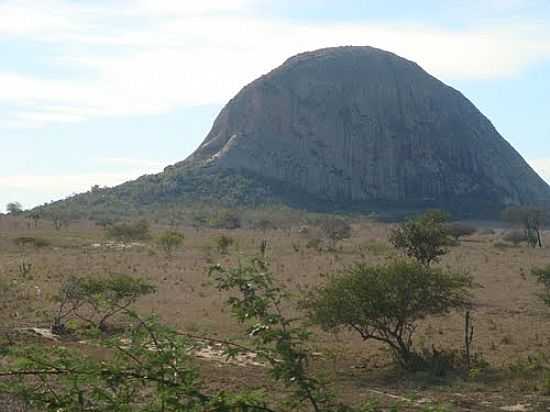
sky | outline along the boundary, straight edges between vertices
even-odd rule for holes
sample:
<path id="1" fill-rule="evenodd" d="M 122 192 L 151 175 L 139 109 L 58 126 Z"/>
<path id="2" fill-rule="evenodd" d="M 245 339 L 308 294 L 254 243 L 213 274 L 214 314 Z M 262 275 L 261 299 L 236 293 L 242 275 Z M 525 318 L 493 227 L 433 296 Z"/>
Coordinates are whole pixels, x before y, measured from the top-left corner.
<path id="1" fill-rule="evenodd" d="M 347 0 L 0 0 L 0 210 L 10 201 L 19 201 L 27 208 L 87 190 L 93 185 L 112 186 L 147 173 L 154 173 L 188 156 L 201 142 L 221 108 L 240 88 L 299 52 L 337 45 L 366 45 L 386 49 L 418 63 L 430 73 L 464 93 L 490 120 L 543 178 L 550 180 L 550 0 Z"/>

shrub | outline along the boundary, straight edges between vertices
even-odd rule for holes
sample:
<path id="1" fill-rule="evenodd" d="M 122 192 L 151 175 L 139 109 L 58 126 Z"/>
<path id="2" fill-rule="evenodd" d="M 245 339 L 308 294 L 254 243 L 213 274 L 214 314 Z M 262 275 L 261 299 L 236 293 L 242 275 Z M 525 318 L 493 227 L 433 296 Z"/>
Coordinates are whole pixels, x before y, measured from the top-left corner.
<path id="1" fill-rule="evenodd" d="M 222 235 L 216 240 L 216 247 L 219 253 L 223 255 L 229 254 L 228 253 L 228 248 L 234 244 L 234 239 L 228 236 Z"/>
<path id="2" fill-rule="evenodd" d="M 201 211 L 193 211 L 193 212 L 190 219 L 192 227 L 197 231 L 199 231 L 201 227 L 207 226 L 208 224 L 208 215 L 205 213 Z"/>
<path id="3" fill-rule="evenodd" d="M 132 313 L 127 313 L 133 323 L 124 336 L 113 339 L 97 339 L 92 342 L 96 349 L 91 353 L 81 347 L 57 345 L 40 346 L 14 345 L 7 351 L 12 364 L 3 361 L 1 367 L 0 393 L 10 395 L 24 402 L 33 411 L 110 411 L 114 412 L 143 411 L 184 411 L 195 412 L 204 411 L 219 412 L 270 411 L 258 392 L 235 392 L 227 388 L 206 390 L 198 370 L 193 366 L 191 353 L 197 345 L 173 329 L 163 326 L 153 319 L 142 319 Z"/>
<path id="4" fill-rule="evenodd" d="M 420 357 L 413 351 L 413 339 L 417 321 L 433 315 L 441 315 L 465 306 L 469 301 L 469 290 L 472 285 L 471 277 L 461 274 L 445 272 L 439 269 L 430 268 L 417 262 L 398 261 L 382 266 L 368 266 L 364 264 L 357 264 L 344 272 L 331 277 L 327 285 L 318 289 L 311 294 L 305 305 L 312 320 L 326 330 L 337 330 L 342 327 L 359 333 L 364 340 L 377 340 L 387 345 L 400 365 L 406 368 L 415 368 Z"/>
<path id="5" fill-rule="evenodd" d="M 263 218 L 256 222 L 254 226 L 259 230 L 260 230 L 265 233 L 266 231 L 271 230 L 276 228 L 275 224 L 270 220 L 266 218 Z"/>
<path id="6" fill-rule="evenodd" d="M 311 333 L 299 319 L 286 317 L 280 307 L 288 307 L 290 296 L 287 291 L 277 286 L 267 264 L 263 260 L 255 259 L 248 263 L 227 269 L 219 265 L 212 267 L 210 273 L 218 290 L 232 292 L 227 301 L 235 318 L 241 323 L 247 325 L 247 334 L 256 354 L 269 365 L 271 377 L 291 390 L 292 400 L 287 405 L 293 405 L 295 410 L 332 411 L 346 411 L 353 412 L 353 409 L 334 403 L 332 397 L 318 380 L 310 376 L 309 366 L 312 355 L 308 343 Z"/>
<path id="7" fill-rule="evenodd" d="M 115 223 L 114 219 L 113 219 L 109 217 L 101 217 L 94 220 L 94 221 L 96 225 L 101 227 L 105 229 L 109 226 L 113 225 Z"/>
<path id="8" fill-rule="evenodd" d="M 538 246 L 542 248 L 542 241 L 541 232 L 544 225 L 550 223 L 550 211 L 545 209 L 532 207 L 513 207 L 505 210 L 502 215 L 503 219 L 511 223 L 522 225 L 529 245 L 534 248 Z"/>
<path id="9" fill-rule="evenodd" d="M 169 256 L 171 256 L 175 250 L 181 246 L 185 238 L 183 234 L 175 231 L 166 231 L 161 234 L 158 239 L 158 243 L 165 253 Z"/>
<path id="10" fill-rule="evenodd" d="M 543 286 L 543 291 L 539 293 L 540 298 L 542 299 L 545 304 L 550 305 L 550 264 L 542 268 L 534 268 L 531 272 L 541 286 Z"/>
<path id="11" fill-rule="evenodd" d="M 520 231 L 512 231 L 504 234 L 502 238 L 504 241 L 509 242 L 517 246 L 521 243 L 523 242 L 527 242 L 528 239 L 526 234 L 524 232 Z"/>
<path id="12" fill-rule="evenodd" d="M 391 231 L 390 238 L 390 242 L 398 249 L 403 250 L 406 255 L 415 259 L 422 264 L 428 266 L 433 262 L 437 262 L 439 257 L 447 253 L 445 246 L 449 245 L 448 233 L 443 223 L 448 219 L 446 215 L 438 211 L 431 211 L 421 216 L 411 219 Z"/>
<path id="13" fill-rule="evenodd" d="M 445 225 L 444 224 L 445 229 L 449 236 L 453 237 L 457 242 L 461 237 L 473 235 L 478 230 L 473 226 L 461 223 L 450 223 Z"/>
<path id="14" fill-rule="evenodd" d="M 329 243 L 329 248 L 333 251 L 336 247 L 337 242 L 351 237 L 351 226 L 345 221 L 341 219 L 337 218 L 330 217 L 322 220 L 320 224 L 320 229 L 323 237 L 327 239 Z"/>
<path id="15" fill-rule="evenodd" d="M 224 211 L 220 213 L 211 220 L 210 225 L 215 228 L 231 230 L 237 229 L 241 227 L 241 218 L 236 212 L 228 210 L 230 211 Z"/>
<path id="16" fill-rule="evenodd" d="M 151 236 L 149 223 L 145 220 L 141 220 L 135 223 L 125 223 L 115 224 L 107 227 L 106 232 L 108 238 L 127 243 L 127 242 L 148 240 Z"/>
<path id="17" fill-rule="evenodd" d="M 107 278 L 87 277 L 70 277 L 63 285 L 55 300 L 58 306 L 52 329 L 58 333 L 65 331 L 65 322 L 73 317 L 103 331 L 107 330 L 107 321 L 117 314 L 126 310 L 141 297 L 156 292 L 156 287 L 141 278 L 136 278 L 126 275 L 118 274 Z"/>
<path id="18" fill-rule="evenodd" d="M 322 243 L 321 239 L 317 238 L 313 238 L 309 240 L 308 240 L 306 244 L 306 248 L 310 249 L 314 249 L 320 251 L 321 251 L 321 243 Z"/>
<path id="19" fill-rule="evenodd" d="M 44 239 L 31 237 L 27 237 L 23 236 L 24 237 L 18 237 L 12 240 L 17 246 L 21 247 L 30 246 L 38 248 L 46 247 L 50 245 L 49 241 Z"/>

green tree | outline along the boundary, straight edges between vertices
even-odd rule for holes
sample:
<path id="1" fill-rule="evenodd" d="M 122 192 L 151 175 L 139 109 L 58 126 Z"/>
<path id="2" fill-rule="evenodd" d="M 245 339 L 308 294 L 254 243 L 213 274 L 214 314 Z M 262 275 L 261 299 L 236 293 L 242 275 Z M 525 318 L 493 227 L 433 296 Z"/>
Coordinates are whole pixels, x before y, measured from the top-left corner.
<path id="1" fill-rule="evenodd" d="M 6 209 L 10 215 L 18 215 L 22 213 L 24 211 L 20 202 L 11 202 L 7 204 Z"/>
<path id="2" fill-rule="evenodd" d="M 58 305 L 52 328 L 57 333 L 64 332 L 66 321 L 72 318 L 79 319 L 103 331 L 107 330 L 107 321 L 116 315 L 126 311 L 141 297 L 156 292 L 156 287 L 144 279 L 131 277 L 127 275 L 120 274 L 110 276 L 106 278 L 100 277 L 71 277 L 65 281 L 60 291 L 55 298 Z"/>
<path id="3" fill-rule="evenodd" d="M 418 217 L 413 218 L 393 229 L 390 234 L 390 242 L 398 249 L 402 249 L 407 256 L 415 259 L 422 264 L 428 266 L 433 262 L 437 262 L 441 256 L 447 253 L 446 245 L 449 246 L 449 235 L 444 224 L 448 220 L 447 215 L 439 211 L 430 211 Z"/>
<path id="4" fill-rule="evenodd" d="M 181 246 L 185 238 L 185 237 L 182 233 L 174 231 L 166 231 L 161 234 L 158 238 L 158 242 L 160 246 L 167 255 L 171 256 L 175 250 Z"/>
<path id="5" fill-rule="evenodd" d="M 418 321 L 429 316 L 443 315 L 453 310 L 462 308 L 468 304 L 470 296 L 469 291 L 472 285 L 472 279 L 467 275 L 447 272 L 415 262 L 397 261 L 383 266 L 368 266 L 364 264 L 358 264 L 339 274 L 332 276 L 326 285 L 314 291 L 305 304 L 312 320 L 326 330 L 336 330 L 343 328 L 358 332 L 365 341 L 372 340 L 380 341 L 388 346 L 401 366 L 410 369 L 416 367 L 421 359 L 413 349 L 413 337 Z"/>

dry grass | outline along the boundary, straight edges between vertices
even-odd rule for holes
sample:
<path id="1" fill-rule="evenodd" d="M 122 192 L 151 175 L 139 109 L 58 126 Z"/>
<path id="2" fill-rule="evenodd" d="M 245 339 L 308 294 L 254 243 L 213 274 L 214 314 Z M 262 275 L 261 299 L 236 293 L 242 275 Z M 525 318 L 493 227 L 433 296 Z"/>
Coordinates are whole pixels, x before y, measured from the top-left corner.
<path id="1" fill-rule="evenodd" d="M 207 271 L 212 263 L 235 264 L 239 260 L 258 253 L 261 239 L 268 239 L 273 271 L 281 284 L 297 294 L 323 283 L 323 274 L 337 271 L 358 260 L 379 264 L 396 254 L 386 240 L 390 225 L 367 222 L 354 224 L 352 238 L 340 243 L 341 251 L 328 253 L 305 247 L 309 235 L 279 230 L 266 231 L 240 230 L 228 231 L 183 229 L 186 237 L 183 247 L 169 259 L 152 243 L 125 250 L 91 246 L 104 241 L 103 230 L 84 221 L 59 231 L 42 221 L 37 228 L 21 219 L 2 217 L 0 221 L 0 283 L 14 288 L 0 293 L 0 320 L 3 330 L 18 326 L 47 325 L 50 319 L 51 299 L 65 278 L 71 275 L 103 275 L 111 273 L 125 273 L 147 278 L 158 286 L 158 293 L 139 301 L 137 309 L 144 313 L 156 312 L 166 322 L 193 333 L 230 338 L 240 337 L 241 329 L 224 309 L 224 297 L 209 285 Z M 482 353 L 493 369 L 468 382 L 452 379 L 439 386 L 424 377 L 399 374 L 389 366 L 387 354 L 379 345 L 363 343 L 356 335 L 345 333 L 335 336 L 317 332 L 316 343 L 321 354 L 316 366 L 326 374 L 342 396 L 356 401 L 380 397 L 386 401 L 393 398 L 372 391 L 383 391 L 414 399 L 427 398 L 453 403 L 455 410 L 497 410 L 500 406 L 528 402 L 534 410 L 546 410 L 547 400 L 538 389 L 538 382 L 522 375 L 508 373 L 509 366 L 536 352 L 550 352 L 550 310 L 536 300 L 537 286 L 529 274 L 531 268 L 550 263 L 550 249 L 533 250 L 526 247 L 494 247 L 501 235 L 497 234 L 471 236 L 450 251 L 440 264 L 451 268 L 471 272 L 479 286 L 475 291 L 475 351 Z M 459 313 L 443 318 L 426 320 L 418 331 L 418 344 L 460 350 L 463 340 L 463 319 Z M 262 371 L 209 364 L 202 367 L 212 385 L 244 385 L 261 382 Z M 48 240 L 51 244 L 45 248 L 21 247 L 14 244 L 13 239 L 21 236 L 31 236 Z M 227 257 L 216 252 L 215 238 L 223 234 L 233 237 L 236 241 Z M 30 272 L 24 279 L 19 268 L 22 262 L 33 264 Z M 550 245 L 550 233 L 544 233 L 545 242 Z"/>

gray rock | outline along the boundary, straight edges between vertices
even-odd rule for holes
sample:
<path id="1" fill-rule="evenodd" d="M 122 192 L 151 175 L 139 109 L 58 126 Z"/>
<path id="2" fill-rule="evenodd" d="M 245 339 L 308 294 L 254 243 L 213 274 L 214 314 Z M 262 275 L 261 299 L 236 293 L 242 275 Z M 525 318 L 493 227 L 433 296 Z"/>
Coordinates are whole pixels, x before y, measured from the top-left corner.
<path id="1" fill-rule="evenodd" d="M 530 167 L 475 106 L 459 92 L 431 76 L 416 64 L 391 53 L 370 47 L 338 47 L 300 54 L 289 59 L 281 66 L 244 87 L 222 110 L 208 135 L 197 151 L 184 161 L 174 166 L 178 169 L 197 169 L 202 168 L 244 171 L 286 184 L 321 199 L 343 202 L 385 201 L 397 206 L 409 202 L 431 202 L 454 205 L 467 204 L 474 207 L 533 204 L 550 197 L 550 188 Z"/>

